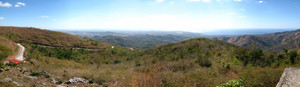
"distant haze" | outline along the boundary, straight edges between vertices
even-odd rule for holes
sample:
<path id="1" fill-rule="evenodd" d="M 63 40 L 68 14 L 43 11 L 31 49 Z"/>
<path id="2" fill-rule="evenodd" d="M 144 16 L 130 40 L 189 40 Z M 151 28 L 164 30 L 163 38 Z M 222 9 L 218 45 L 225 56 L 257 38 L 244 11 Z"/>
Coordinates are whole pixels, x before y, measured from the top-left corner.
<path id="1" fill-rule="evenodd" d="M 154 31 L 150 31 L 142 30 L 144 31 L 132 30 L 118 30 L 100 29 L 85 29 L 87 30 L 81 29 L 71 29 L 67 30 L 61 29 L 55 29 L 53 30 L 58 31 L 65 32 L 75 34 L 75 33 L 92 32 L 101 32 L 106 34 L 110 32 L 113 33 L 117 33 L 121 34 L 121 36 L 125 34 L 126 35 L 146 34 L 162 35 L 171 34 L 194 34 L 211 35 L 247 35 L 264 34 L 280 32 L 296 30 L 297 29 L 228 29 L 214 30 L 201 32 L 197 32 L 181 31 L 160 31 L 158 30 Z"/>

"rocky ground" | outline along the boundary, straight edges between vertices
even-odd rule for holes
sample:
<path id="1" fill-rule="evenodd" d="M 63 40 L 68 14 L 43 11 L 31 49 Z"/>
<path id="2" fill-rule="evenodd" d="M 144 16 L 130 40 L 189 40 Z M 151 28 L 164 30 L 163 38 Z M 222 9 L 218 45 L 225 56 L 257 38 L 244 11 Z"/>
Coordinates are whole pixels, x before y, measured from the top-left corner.
<path id="1" fill-rule="evenodd" d="M 6 65 L 1 65 L 0 70 L 0 85 L 1 83 L 0 87 L 3 86 L 3 87 L 12 86 L 23 86 L 27 87 L 31 86 L 38 87 L 89 87 L 91 86 L 100 87 L 102 86 L 95 83 L 94 83 L 93 79 L 87 79 L 79 77 L 73 77 L 68 80 L 60 80 L 60 78 L 61 77 L 52 75 L 52 74 L 45 71 L 35 72 L 30 70 L 25 67 L 18 66 L 13 64 L 12 64 L 8 66 Z"/>

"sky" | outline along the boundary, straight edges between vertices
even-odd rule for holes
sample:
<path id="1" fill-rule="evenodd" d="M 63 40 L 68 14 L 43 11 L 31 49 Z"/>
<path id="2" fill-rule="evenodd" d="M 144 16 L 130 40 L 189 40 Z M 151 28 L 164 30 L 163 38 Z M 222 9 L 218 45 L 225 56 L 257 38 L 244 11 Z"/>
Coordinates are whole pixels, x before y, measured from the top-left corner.
<path id="1" fill-rule="evenodd" d="M 35 27 L 45 29 L 59 29 L 72 30 L 76 29 L 85 30 L 85 29 L 92 30 L 99 30 L 103 29 L 108 30 L 125 30 L 148 31 L 158 30 L 169 31 L 188 31 L 199 32 L 215 30 L 230 29 L 300 29 L 300 0 L 0 0 L 0 26 Z"/>

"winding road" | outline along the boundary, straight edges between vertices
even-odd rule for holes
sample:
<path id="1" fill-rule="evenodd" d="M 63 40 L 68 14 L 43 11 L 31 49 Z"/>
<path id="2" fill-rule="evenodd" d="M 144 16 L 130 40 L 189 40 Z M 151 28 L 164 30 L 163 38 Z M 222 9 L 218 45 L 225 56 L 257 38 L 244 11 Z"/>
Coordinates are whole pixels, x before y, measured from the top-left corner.
<path id="1" fill-rule="evenodd" d="M 13 63 L 18 64 L 20 62 L 24 61 L 24 57 L 25 47 L 18 43 L 19 44 L 17 44 L 19 48 L 19 52 L 18 53 L 16 57 L 15 55 L 15 57 L 11 59 L 6 62 L 5 63 L 5 64 L 10 62 Z"/>
<path id="2" fill-rule="evenodd" d="M 25 47 L 18 43 L 17 45 L 19 46 L 19 51 L 17 56 L 12 59 L 17 59 L 23 61 L 24 61 L 24 56 L 23 56 L 25 51 Z"/>

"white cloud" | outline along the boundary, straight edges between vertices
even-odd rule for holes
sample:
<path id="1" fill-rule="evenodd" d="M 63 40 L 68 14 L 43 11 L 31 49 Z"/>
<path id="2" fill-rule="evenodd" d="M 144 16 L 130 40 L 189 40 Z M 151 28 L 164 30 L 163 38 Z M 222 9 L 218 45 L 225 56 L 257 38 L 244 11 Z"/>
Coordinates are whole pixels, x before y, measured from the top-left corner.
<path id="1" fill-rule="evenodd" d="M 0 17 L 0 20 L 4 20 L 5 18 L 4 17 Z"/>
<path id="2" fill-rule="evenodd" d="M 15 7 L 22 7 L 20 5 L 16 4 Z"/>
<path id="3" fill-rule="evenodd" d="M 212 0 L 202 0 L 203 2 L 207 2 L 207 3 L 211 1 Z"/>
<path id="4" fill-rule="evenodd" d="M 43 15 L 44 16 L 39 16 L 42 18 L 49 18 L 49 16 Z"/>
<path id="5" fill-rule="evenodd" d="M 15 8 L 16 7 L 26 6 L 26 4 L 21 2 L 17 2 L 17 4 L 15 4 Z"/>
<path id="6" fill-rule="evenodd" d="M 8 2 L 4 3 L 3 3 L 0 1 L 0 7 L 11 7 L 13 5 L 9 3 Z"/>
<path id="7" fill-rule="evenodd" d="M 174 4 L 176 2 L 172 1 L 171 0 L 170 4 Z"/>
<path id="8" fill-rule="evenodd" d="M 157 0 L 155 1 L 159 3 L 164 2 L 164 0 Z"/>
<path id="9" fill-rule="evenodd" d="M 264 3 L 264 1 L 258 1 L 258 3 Z"/>
<path id="10" fill-rule="evenodd" d="M 185 1 L 194 2 L 199 2 L 201 0 L 187 0 Z"/>
<path id="11" fill-rule="evenodd" d="M 243 0 L 234 0 L 232 1 L 240 2 Z"/>
<path id="12" fill-rule="evenodd" d="M 25 6 L 26 4 L 21 2 L 17 2 L 18 6 L 19 5 Z"/>
<path id="13" fill-rule="evenodd" d="M 246 18 L 248 16 L 238 16 L 241 18 Z"/>
<path id="14" fill-rule="evenodd" d="M 193 2 L 197 2 L 201 1 L 207 3 L 211 1 L 212 0 L 187 0 L 185 1 Z"/>

